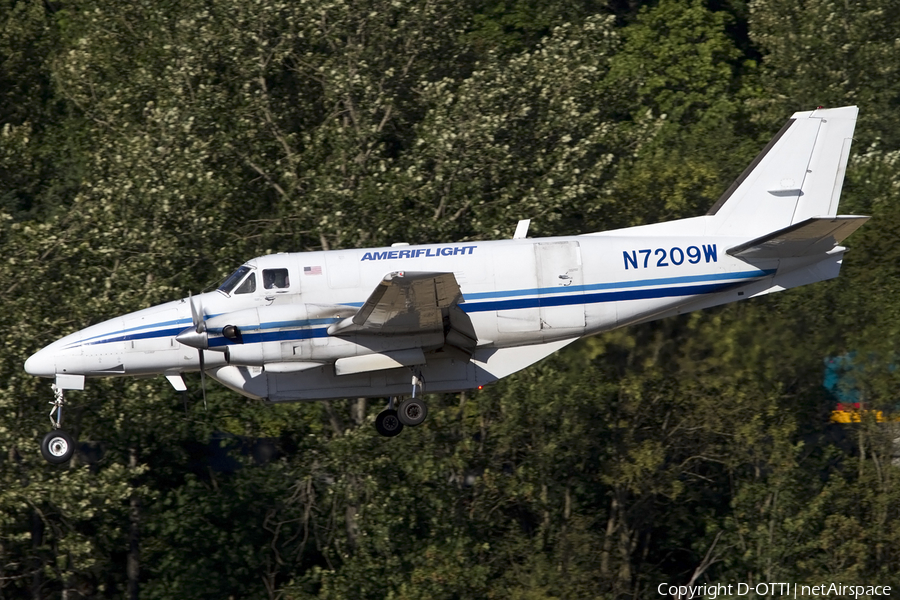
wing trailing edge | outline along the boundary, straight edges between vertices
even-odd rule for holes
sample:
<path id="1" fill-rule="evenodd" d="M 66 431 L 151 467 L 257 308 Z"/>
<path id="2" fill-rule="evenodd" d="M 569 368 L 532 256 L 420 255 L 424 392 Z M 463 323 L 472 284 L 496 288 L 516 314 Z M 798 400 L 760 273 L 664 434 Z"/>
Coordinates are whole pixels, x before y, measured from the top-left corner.
<path id="1" fill-rule="evenodd" d="M 420 272 L 399 271 L 387 274 L 375 289 L 357 313 L 328 327 L 329 336 L 353 333 L 404 334 L 415 334 L 443 330 L 443 316 L 442 311 L 464 301 L 457 281 L 453 273 Z"/>

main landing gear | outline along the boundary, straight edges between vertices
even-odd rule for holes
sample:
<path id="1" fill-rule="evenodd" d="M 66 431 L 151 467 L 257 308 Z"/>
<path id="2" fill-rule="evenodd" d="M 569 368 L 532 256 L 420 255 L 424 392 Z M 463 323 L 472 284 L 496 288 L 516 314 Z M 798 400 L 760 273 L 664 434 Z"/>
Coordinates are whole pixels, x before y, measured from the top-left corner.
<path id="1" fill-rule="evenodd" d="M 41 444 L 41 453 L 45 460 L 52 464 L 59 464 L 69 461 L 73 454 L 75 449 L 74 439 L 68 433 L 61 429 L 62 409 L 65 402 L 62 389 L 53 384 L 52 386 L 55 396 L 50 414 L 50 419 L 54 430 L 45 435 Z"/>
<path id="2" fill-rule="evenodd" d="M 388 408 L 377 415 L 375 422 L 375 427 L 379 434 L 386 437 L 393 437 L 399 434 L 405 426 L 415 427 L 421 424 L 427 416 L 427 406 L 423 400 L 417 396 L 417 391 L 420 395 L 424 390 L 424 383 L 420 373 L 416 372 L 412 377 L 412 396 L 400 403 L 399 409 L 395 410 L 395 397 L 390 397 Z"/>

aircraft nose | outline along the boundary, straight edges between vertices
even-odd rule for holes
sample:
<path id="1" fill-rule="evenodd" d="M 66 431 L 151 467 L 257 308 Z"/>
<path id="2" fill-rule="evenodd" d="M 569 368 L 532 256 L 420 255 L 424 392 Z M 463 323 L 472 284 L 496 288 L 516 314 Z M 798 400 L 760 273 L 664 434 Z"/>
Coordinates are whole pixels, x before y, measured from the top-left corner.
<path id="1" fill-rule="evenodd" d="M 34 354 L 26 360 L 24 367 L 26 372 L 33 376 L 50 377 L 55 377 L 56 373 L 56 368 L 54 356 L 46 347 Z"/>

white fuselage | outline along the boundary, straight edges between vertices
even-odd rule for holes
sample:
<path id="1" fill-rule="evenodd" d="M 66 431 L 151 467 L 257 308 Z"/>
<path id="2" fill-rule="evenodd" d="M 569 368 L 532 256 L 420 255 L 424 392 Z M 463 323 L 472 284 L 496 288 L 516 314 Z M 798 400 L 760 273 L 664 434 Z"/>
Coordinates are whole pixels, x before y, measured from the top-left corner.
<path id="1" fill-rule="evenodd" d="M 206 367 L 214 378 L 245 395 L 281 400 L 397 394 L 408 392 L 408 368 L 379 369 L 343 376 L 334 374 L 336 359 L 417 349 L 429 356 L 420 370 L 429 392 L 475 388 L 514 372 L 578 338 L 630 324 L 745 298 L 772 289 L 774 277 L 787 271 L 778 261 L 751 265 L 724 252 L 742 239 L 693 235 L 638 235 L 629 232 L 655 234 L 653 226 L 591 235 L 281 254 L 260 257 L 245 263 L 246 271 L 259 279 L 254 286 L 236 286 L 229 293 L 219 290 L 194 297 L 208 323 L 235 321 L 244 333 L 239 341 L 213 336 L 204 354 Z M 175 336 L 192 325 L 190 301 L 183 299 L 132 313 L 84 329 L 51 344 L 30 358 L 25 367 L 30 373 L 47 377 L 176 374 L 200 369 L 198 351 L 176 341 Z M 327 328 L 358 309 L 386 274 L 396 271 L 454 273 L 462 295 L 463 331 L 472 343 L 467 354 L 443 352 L 444 335 L 366 336 L 329 334 Z M 281 288 L 263 286 L 262 272 L 288 272 Z"/>
<path id="2" fill-rule="evenodd" d="M 59 389 L 82 389 L 86 377 L 165 374 L 176 389 L 185 388 L 180 373 L 201 369 L 201 357 L 210 376 L 242 394 L 274 401 L 407 394 L 422 380 L 429 392 L 465 390 L 490 383 L 523 368 L 586 335 L 837 277 L 844 250 L 839 244 L 868 218 L 836 214 L 858 111 L 850 106 L 795 113 L 705 216 L 594 234 L 526 240 L 524 222 L 515 239 L 270 255 L 251 260 L 230 276 L 219 290 L 125 315 L 87 328 L 54 342 L 27 360 L 28 373 L 54 378 Z"/>

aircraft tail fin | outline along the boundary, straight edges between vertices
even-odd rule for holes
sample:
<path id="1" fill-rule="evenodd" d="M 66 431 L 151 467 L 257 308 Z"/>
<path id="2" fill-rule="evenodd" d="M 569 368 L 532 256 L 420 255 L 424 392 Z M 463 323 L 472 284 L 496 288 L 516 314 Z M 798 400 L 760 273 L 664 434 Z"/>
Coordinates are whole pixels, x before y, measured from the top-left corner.
<path id="1" fill-rule="evenodd" d="M 868 220 L 868 216 L 837 216 L 833 217 L 814 217 L 728 249 L 727 253 L 741 259 L 778 259 L 795 258 L 828 253 Z"/>
<path id="2" fill-rule="evenodd" d="M 709 211 L 708 215 L 712 217 L 712 233 L 737 236 L 760 235 L 804 222 L 813 217 L 832 217 L 836 215 L 858 111 L 856 106 L 795 113 L 779 132 Z"/>

